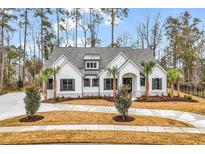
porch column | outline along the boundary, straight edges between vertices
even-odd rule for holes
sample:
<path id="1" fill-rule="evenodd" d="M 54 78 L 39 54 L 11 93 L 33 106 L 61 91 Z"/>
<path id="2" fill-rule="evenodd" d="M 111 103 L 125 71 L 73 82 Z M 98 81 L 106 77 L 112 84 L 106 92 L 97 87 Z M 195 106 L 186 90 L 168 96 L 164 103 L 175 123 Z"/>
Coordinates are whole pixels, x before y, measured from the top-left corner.
<path id="1" fill-rule="evenodd" d="M 121 86 L 122 84 L 122 76 L 119 72 L 118 77 L 118 86 Z"/>
<path id="2" fill-rule="evenodd" d="M 137 91 L 140 91 L 141 90 L 140 85 L 140 74 L 137 74 L 136 79 L 137 79 L 136 83 L 137 81 Z"/>

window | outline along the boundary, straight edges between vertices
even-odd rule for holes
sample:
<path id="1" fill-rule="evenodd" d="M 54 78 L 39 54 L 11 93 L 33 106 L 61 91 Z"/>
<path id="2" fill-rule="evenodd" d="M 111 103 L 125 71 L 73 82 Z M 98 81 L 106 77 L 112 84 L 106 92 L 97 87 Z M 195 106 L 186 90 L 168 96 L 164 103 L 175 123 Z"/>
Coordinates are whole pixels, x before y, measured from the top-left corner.
<path id="1" fill-rule="evenodd" d="M 54 89 L 53 88 L 53 79 L 48 79 L 47 89 L 50 90 Z"/>
<path id="2" fill-rule="evenodd" d="M 86 69 L 87 68 L 91 67 L 90 66 L 90 63 L 87 63 Z"/>
<path id="3" fill-rule="evenodd" d="M 162 88 L 162 79 L 160 78 L 153 78 L 152 81 L 152 89 L 155 90 L 161 90 Z"/>
<path id="4" fill-rule="evenodd" d="M 87 80 L 85 77 L 84 82 L 84 87 L 90 87 L 90 79 L 87 78 Z"/>
<path id="5" fill-rule="evenodd" d="M 145 78 L 140 78 L 140 84 L 141 86 L 145 86 Z"/>
<path id="6" fill-rule="evenodd" d="M 104 80 L 104 90 L 112 90 L 113 88 L 113 79 L 111 78 L 107 78 L 105 79 Z M 116 80 L 116 90 L 117 88 L 117 78 Z"/>
<path id="7" fill-rule="evenodd" d="M 85 64 L 86 68 L 87 69 L 98 69 L 98 61 L 86 61 L 86 66 Z"/>
<path id="8" fill-rule="evenodd" d="M 60 79 L 60 91 L 75 91 L 75 80 L 73 79 Z"/>
<path id="9" fill-rule="evenodd" d="M 95 78 L 97 79 L 92 79 L 92 87 L 98 87 L 99 85 L 99 79 Z"/>

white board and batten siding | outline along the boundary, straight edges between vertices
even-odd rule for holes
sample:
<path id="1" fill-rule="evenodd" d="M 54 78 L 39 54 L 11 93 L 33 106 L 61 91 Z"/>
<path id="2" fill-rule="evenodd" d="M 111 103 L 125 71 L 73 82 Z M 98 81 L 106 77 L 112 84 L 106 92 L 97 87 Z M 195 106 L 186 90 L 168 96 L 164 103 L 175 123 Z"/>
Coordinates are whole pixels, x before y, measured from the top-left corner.
<path id="1" fill-rule="evenodd" d="M 109 76 L 107 71 L 106 68 L 99 74 L 99 76 L 86 76 L 85 78 L 89 78 L 90 80 L 90 87 L 84 87 L 84 76 L 82 74 L 73 64 L 68 61 L 66 57 L 62 55 L 60 58 L 53 63 L 52 67 L 56 67 L 60 66 L 60 69 L 56 76 L 57 84 L 57 96 L 72 97 L 79 97 L 86 96 L 90 95 L 88 96 L 94 95 L 92 96 L 102 95 L 100 96 L 108 95 L 112 96 L 113 92 L 112 90 L 104 90 L 104 79 L 107 78 L 112 78 L 112 76 Z M 128 59 L 124 54 L 120 53 L 113 59 L 107 67 L 111 67 L 116 66 L 120 69 L 118 75 L 115 77 L 118 78 L 118 86 L 122 84 L 122 79 L 124 74 L 124 77 L 132 77 L 133 81 L 133 92 L 135 97 L 139 97 L 145 93 L 145 87 L 140 86 L 140 69 L 133 61 Z M 153 68 L 152 73 L 149 78 L 150 87 L 150 95 L 167 95 L 167 78 L 166 71 L 164 71 L 158 64 Z M 61 91 L 60 88 L 60 79 L 74 79 L 75 81 L 75 90 L 73 91 Z M 162 89 L 160 90 L 153 90 L 152 87 L 152 78 L 161 78 L 162 80 Z M 92 87 L 92 79 L 95 78 L 99 78 L 99 87 Z M 48 96 L 49 98 L 53 96 L 53 90 L 48 90 Z"/>
<path id="2" fill-rule="evenodd" d="M 100 91 L 100 95 L 105 96 L 103 95 L 107 95 L 108 97 L 108 95 L 112 96 L 113 95 L 113 91 L 111 90 L 104 90 L 104 79 L 107 78 L 111 78 L 113 77 L 108 75 L 108 71 L 106 69 L 100 74 L 99 79 Z M 107 68 L 115 66 L 117 66 L 117 68 L 120 68 L 127 60 L 127 59 L 121 52 L 118 56 L 117 55 L 115 59 L 113 59 L 113 60 L 108 66 Z M 115 77 L 118 78 L 118 75 Z"/>
<path id="3" fill-rule="evenodd" d="M 57 84 L 57 91 L 56 89 L 57 96 L 62 97 L 60 96 L 69 97 L 75 97 L 82 96 L 82 76 L 70 62 L 63 56 L 60 57 L 52 66 L 52 67 L 56 67 L 60 66 L 60 69 L 56 76 Z M 75 90 L 73 91 L 61 91 L 60 88 L 60 79 L 74 79 L 75 81 Z M 52 97 L 53 96 L 49 96 L 53 93 L 49 92 L 48 91 L 48 96 Z M 49 91 L 51 91 L 50 89 Z"/>
<path id="4" fill-rule="evenodd" d="M 82 84 L 83 88 L 83 96 L 98 96 L 99 94 L 99 87 L 100 86 L 96 87 L 91 86 L 94 84 L 92 83 L 94 78 L 95 79 L 98 77 L 94 76 L 86 76 L 85 78 L 91 79 L 90 80 L 90 87 L 84 87 L 84 81 L 82 81 L 83 86 Z"/>
<path id="5" fill-rule="evenodd" d="M 150 95 L 153 96 L 159 95 L 159 96 L 163 94 L 163 95 L 167 95 L 167 75 L 165 71 L 164 71 L 162 67 L 157 64 L 153 69 L 151 74 L 149 78 L 149 84 L 150 82 L 149 87 L 150 91 Z M 152 79 L 154 78 L 161 78 L 162 80 L 162 89 L 160 90 L 153 90 L 152 87 Z"/>

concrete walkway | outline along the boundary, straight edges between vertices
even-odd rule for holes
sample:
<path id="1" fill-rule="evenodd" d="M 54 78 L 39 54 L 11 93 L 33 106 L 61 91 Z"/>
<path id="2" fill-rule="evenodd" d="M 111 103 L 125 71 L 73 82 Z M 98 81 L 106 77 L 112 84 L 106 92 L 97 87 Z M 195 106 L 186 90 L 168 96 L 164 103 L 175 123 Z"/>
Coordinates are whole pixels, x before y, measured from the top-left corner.
<path id="1" fill-rule="evenodd" d="M 40 131 L 59 130 L 94 130 L 99 131 L 103 130 L 114 131 L 123 131 L 142 132 L 150 132 L 177 133 L 184 133 L 201 134 L 205 134 L 205 128 L 200 128 L 182 127 L 170 127 L 152 126 L 135 126 L 117 125 L 41 125 L 39 126 L 24 126 L 6 127 L 0 127 L 0 131 L 1 133 L 10 132 L 21 132 L 36 131 Z"/>
<path id="2" fill-rule="evenodd" d="M 167 118 L 180 121 L 191 124 L 192 125 L 196 127 L 197 128 L 184 128 L 182 129 L 186 129 L 189 133 L 190 129 L 195 131 L 193 132 L 198 132 L 198 133 L 205 130 L 205 116 L 189 112 L 178 111 L 170 110 L 148 109 L 146 109 L 130 108 L 129 113 L 129 114 L 136 115 L 149 116 Z M 12 93 L 1 96 L 0 97 L 0 120 L 4 120 L 10 118 L 21 115 L 25 115 L 25 111 L 24 106 L 23 99 L 26 95 L 23 93 Z M 39 112 L 54 111 L 66 110 L 69 111 L 79 111 L 92 112 L 113 113 L 118 113 L 115 107 L 109 106 L 101 106 L 81 105 L 77 105 L 55 104 L 42 103 Z M 30 129 L 41 127 L 39 126 L 25 126 L 23 127 L 0 127 L 1 129 L 0 130 L 4 130 L 8 129 L 19 130 L 26 128 Z M 148 126 L 136 126 L 136 128 L 141 128 L 139 129 L 146 127 L 149 131 L 154 130 L 159 127 L 158 131 L 165 132 L 163 131 L 170 128 L 153 126 L 152 127 Z M 42 130 L 44 127 L 48 129 L 53 128 L 53 125 L 42 126 Z M 122 128 L 126 128 L 129 127 L 131 132 L 133 130 L 131 126 L 122 126 Z M 179 127 L 170 127 L 174 130 L 178 129 L 178 132 L 180 132 L 178 128 Z M 81 126 L 90 128 L 91 125 L 86 125 Z M 70 127 L 67 125 L 65 125 L 65 129 Z M 63 125 L 59 126 L 56 126 L 56 128 L 61 127 L 63 127 Z M 80 125 L 76 125 L 76 127 L 80 127 Z M 119 125 L 114 125 L 119 128 Z M 100 125 L 95 125 L 95 127 L 99 126 Z M 109 129 L 110 125 L 108 125 Z M 181 126 L 180 129 L 181 131 Z"/>

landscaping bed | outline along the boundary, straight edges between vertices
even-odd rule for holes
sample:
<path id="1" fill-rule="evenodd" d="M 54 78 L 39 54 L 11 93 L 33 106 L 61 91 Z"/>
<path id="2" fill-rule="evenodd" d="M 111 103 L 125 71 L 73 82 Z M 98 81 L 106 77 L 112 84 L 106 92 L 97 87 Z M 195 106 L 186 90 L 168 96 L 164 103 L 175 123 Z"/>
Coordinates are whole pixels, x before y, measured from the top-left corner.
<path id="1" fill-rule="evenodd" d="M 62 97 L 51 98 L 44 100 L 41 101 L 41 103 L 54 103 L 63 102 L 77 100 L 87 100 L 100 99 L 105 100 L 110 102 L 114 102 L 114 98 L 110 96 L 86 96 L 82 97 L 76 97 L 78 98 L 70 97 L 66 98 Z"/>
<path id="2" fill-rule="evenodd" d="M 190 102 L 195 103 L 193 102 L 198 102 L 197 100 L 193 99 L 192 98 L 187 96 L 185 97 L 179 97 L 175 96 L 171 98 L 172 97 L 166 96 L 151 96 L 147 97 L 143 96 L 139 98 L 135 101 L 140 102 L 171 102 L 175 101 L 186 102 Z"/>

